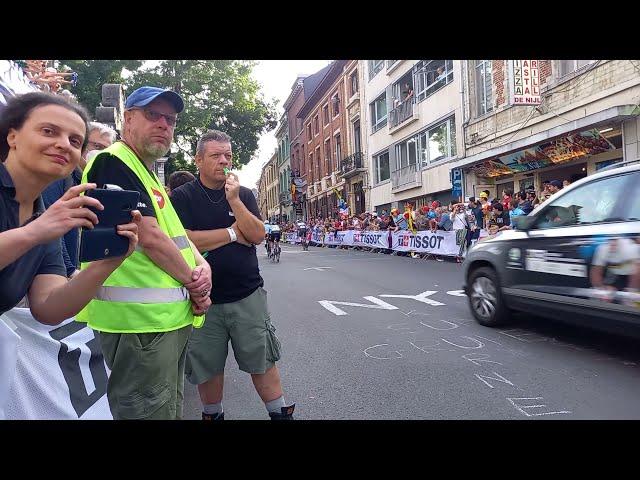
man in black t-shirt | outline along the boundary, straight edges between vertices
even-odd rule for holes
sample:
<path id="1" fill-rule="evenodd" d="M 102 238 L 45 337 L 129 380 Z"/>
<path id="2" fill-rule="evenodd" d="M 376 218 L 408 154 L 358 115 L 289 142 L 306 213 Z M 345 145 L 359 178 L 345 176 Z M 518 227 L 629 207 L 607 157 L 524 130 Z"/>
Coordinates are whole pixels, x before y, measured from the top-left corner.
<path id="1" fill-rule="evenodd" d="M 203 327 L 193 332 L 190 340 L 186 366 L 186 378 L 193 384 L 197 384 L 203 407 L 202 420 L 224 420 L 222 403 L 225 365 L 228 352 L 228 343 L 230 339 L 239 369 L 251 374 L 254 385 L 273 420 L 291 419 L 295 405 L 287 406 L 284 400 L 278 369 L 274 363 L 280 359 L 280 344 L 269 316 L 263 280 L 259 273 L 258 262 L 255 246 L 263 242 L 265 230 L 254 195 L 248 188 L 240 186 L 233 174 L 226 175 L 224 170 L 232 166 L 231 137 L 219 131 L 208 131 L 198 142 L 195 161 L 199 171 L 199 178 L 172 191 L 172 202 L 191 240 L 211 265 L 213 274 L 211 295 L 212 304 Z"/>

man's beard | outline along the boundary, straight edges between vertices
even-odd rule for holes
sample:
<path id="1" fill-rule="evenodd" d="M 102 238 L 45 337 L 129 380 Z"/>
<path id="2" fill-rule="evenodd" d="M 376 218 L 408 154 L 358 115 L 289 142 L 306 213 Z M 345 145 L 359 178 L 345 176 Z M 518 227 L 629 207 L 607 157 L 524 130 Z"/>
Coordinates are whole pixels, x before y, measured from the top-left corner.
<path id="1" fill-rule="evenodd" d="M 145 145 L 145 151 L 146 155 L 150 158 L 154 158 L 156 160 L 164 156 L 169 152 L 170 146 L 166 147 L 158 143 L 151 143 Z"/>

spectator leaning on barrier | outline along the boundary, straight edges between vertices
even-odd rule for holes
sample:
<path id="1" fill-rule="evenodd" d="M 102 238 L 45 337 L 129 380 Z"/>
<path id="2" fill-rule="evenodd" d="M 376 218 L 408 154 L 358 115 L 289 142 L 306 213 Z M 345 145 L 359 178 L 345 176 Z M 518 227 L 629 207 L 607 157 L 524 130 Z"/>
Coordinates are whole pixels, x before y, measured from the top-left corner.
<path id="1" fill-rule="evenodd" d="M 140 224 L 140 248 L 117 269 L 97 296 L 76 318 L 98 332 L 105 360 L 111 371 L 107 394 L 114 419 L 178 419 L 182 417 L 185 360 L 188 340 L 193 325 L 200 326 L 204 320 L 202 316 L 210 306 L 211 272 L 209 265 L 190 242 L 167 194 L 152 169 L 155 161 L 167 154 L 172 144 L 177 117 L 184 107 L 183 99 L 175 92 L 155 87 L 144 86 L 134 91 L 126 98 L 122 140 L 102 151 L 85 168 L 83 178 L 100 185 L 109 184 L 140 192 L 139 208 L 143 217 Z"/>
<path id="2" fill-rule="evenodd" d="M 525 215 L 528 215 L 533 209 L 533 207 L 531 203 L 528 199 L 528 195 L 523 191 L 519 192 L 518 192 L 517 196 L 518 202 L 519 207 L 520 207 Z"/>

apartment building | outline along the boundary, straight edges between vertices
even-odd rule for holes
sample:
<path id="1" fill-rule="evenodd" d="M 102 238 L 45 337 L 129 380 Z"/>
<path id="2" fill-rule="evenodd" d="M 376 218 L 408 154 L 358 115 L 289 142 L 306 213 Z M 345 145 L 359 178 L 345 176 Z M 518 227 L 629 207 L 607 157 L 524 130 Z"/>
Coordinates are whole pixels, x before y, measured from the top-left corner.
<path id="1" fill-rule="evenodd" d="M 370 181 L 369 206 L 378 212 L 396 207 L 402 209 L 407 202 L 413 203 L 416 208 L 435 200 L 447 203 L 453 199 L 450 171 L 452 163 L 460 159 L 462 131 L 462 61 L 446 60 L 361 60 L 358 64 L 364 75 L 361 88 L 361 115 L 367 128 L 367 164 Z"/>

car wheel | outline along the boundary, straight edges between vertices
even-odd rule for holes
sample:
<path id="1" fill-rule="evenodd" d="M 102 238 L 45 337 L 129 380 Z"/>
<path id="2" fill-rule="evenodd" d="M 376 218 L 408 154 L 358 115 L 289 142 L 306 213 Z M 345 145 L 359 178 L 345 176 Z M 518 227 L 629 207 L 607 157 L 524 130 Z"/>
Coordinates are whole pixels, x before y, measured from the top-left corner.
<path id="1" fill-rule="evenodd" d="M 475 319 L 482 325 L 492 327 L 502 325 L 509 321 L 510 313 L 506 307 L 503 300 L 500 286 L 496 272 L 491 268 L 483 267 L 472 271 L 468 280 L 469 290 L 468 299 L 470 308 Z"/>

